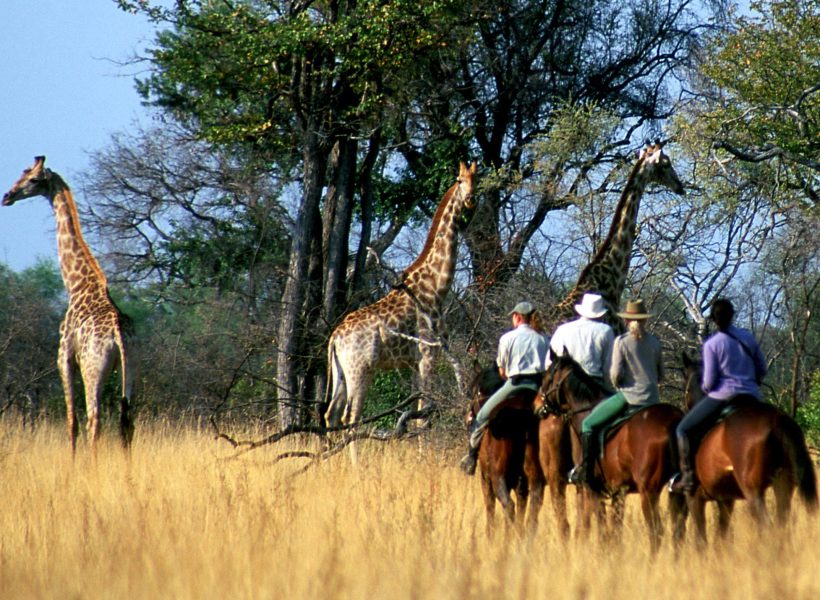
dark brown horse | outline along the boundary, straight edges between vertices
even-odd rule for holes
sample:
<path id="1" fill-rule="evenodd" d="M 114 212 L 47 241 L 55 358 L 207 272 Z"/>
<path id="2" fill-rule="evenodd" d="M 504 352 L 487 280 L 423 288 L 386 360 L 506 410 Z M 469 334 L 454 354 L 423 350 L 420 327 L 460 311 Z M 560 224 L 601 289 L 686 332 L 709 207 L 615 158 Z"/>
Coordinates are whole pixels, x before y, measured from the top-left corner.
<path id="1" fill-rule="evenodd" d="M 661 522 L 659 507 L 659 499 L 667 481 L 675 469 L 672 447 L 675 428 L 682 417 L 682 412 L 672 405 L 660 403 L 649 406 L 637 412 L 611 433 L 604 444 L 602 456 L 596 461 L 596 475 L 602 479 L 606 494 L 612 497 L 615 509 L 615 525 L 621 525 L 624 494 L 635 493 L 640 495 L 641 508 L 648 527 L 651 550 L 656 551 L 659 547 L 663 528 Z M 579 436 L 582 420 L 602 398 L 600 387 L 569 355 L 558 356 L 551 352 L 551 364 L 545 377 L 542 392 L 544 402 L 553 412 L 561 414 L 567 419 L 574 435 Z M 670 495 L 669 509 L 675 539 L 680 540 L 685 532 L 686 505 L 684 499 Z M 597 511 L 603 526 L 603 496 L 585 487 L 581 525 L 588 530 L 592 511 Z"/>
<path id="2" fill-rule="evenodd" d="M 492 416 L 480 446 L 478 461 L 487 517 L 487 534 L 492 534 L 494 512 L 496 500 L 500 503 L 510 523 L 515 523 L 522 532 L 525 526 L 532 533 L 537 526 L 538 516 L 543 501 L 544 479 L 538 461 L 537 433 L 538 421 L 534 414 L 532 404 L 534 393 L 515 394 L 506 399 Z M 470 423 L 489 396 L 503 384 L 497 368 L 493 366 L 477 372 L 472 384 L 472 398 L 467 419 Z M 519 506 L 513 501 L 511 493 L 514 489 Z"/>
<path id="3" fill-rule="evenodd" d="M 718 533 L 725 538 L 736 499 L 745 499 L 756 522 L 761 525 L 769 522 L 765 501 L 766 490 L 771 486 L 775 496 L 777 523 L 787 523 L 795 487 L 811 513 L 817 510 L 818 504 L 816 475 L 807 448 L 803 432 L 793 419 L 776 407 L 750 397 L 737 401 L 737 408 L 704 435 L 697 447 L 694 460 L 697 487 L 688 499 L 699 541 L 706 542 L 705 519 L 705 504 L 713 499 L 718 505 Z M 700 365 L 684 354 L 683 360 L 686 375 L 685 402 L 687 410 L 703 397 L 700 385 Z"/>

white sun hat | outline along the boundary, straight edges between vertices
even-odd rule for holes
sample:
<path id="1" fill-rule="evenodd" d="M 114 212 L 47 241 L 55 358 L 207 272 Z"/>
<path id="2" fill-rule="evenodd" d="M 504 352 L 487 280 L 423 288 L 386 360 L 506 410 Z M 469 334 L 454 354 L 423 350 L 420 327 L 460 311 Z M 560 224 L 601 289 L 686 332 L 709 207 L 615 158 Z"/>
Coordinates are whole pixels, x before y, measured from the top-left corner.
<path id="1" fill-rule="evenodd" d="M 583 297 L 581 303 L 575 305 L 575 311 L 580 315 L 587 318 L 594 319 L 598 318 L 606 314 L 608 310 L 604 303 L 602 296 L 598 294 L 590 293 L 586 293 Z"/>

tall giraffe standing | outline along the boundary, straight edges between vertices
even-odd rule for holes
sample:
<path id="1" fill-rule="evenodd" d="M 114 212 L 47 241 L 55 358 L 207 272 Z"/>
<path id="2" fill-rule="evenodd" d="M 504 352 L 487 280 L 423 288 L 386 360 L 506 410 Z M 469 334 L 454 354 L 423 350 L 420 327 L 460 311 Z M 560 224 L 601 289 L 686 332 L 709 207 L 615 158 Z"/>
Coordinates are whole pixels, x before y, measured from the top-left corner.
<path id="1" fill-rule="evenodd" d="M 477 165 L 461 163 L 457 181 L 444 195 L 436 212 L 423 249 L 418 258 L 404 271 L 400 285 L 375 303 L 361 308 L 346 316 L 331 334 L 328 346 L 328 383 L 325 421 L 329 426 L 350 425 L 359 422 L 365 394 L 377 370 L 418 366 L 422 384 L 429 382 L 437 348 L 429 343 L 440 325 L 442 304 L 453 280 L 458 244 L 458 232 L 471 218 L 476 206 L 473 195 Z"/>
<path id="2" fill-rule="evenodd" d="M 574 308 L 585 292 L 592 291 L 601 294 L 609 309 L 603 318 L 618 332 L 624 327 L 616 316 L 627 277 L 633 246 L 637 231 L 637 218 L 640 202 L 646 187 L 653 182 L 664 186 L 677 194 L 684 194 L 684 188 L 668 156 L 664 153 L 660 141 L 642 149 L 625 185 L 614 214 L 608 235 L 598 248 L 592 259 L 582 271 L 575 286 L 565 299 L 555 306 L 553 313 L 561 322 L 577 317 Z M 565 536 L 570 529 L 566 516 L 566 472 L 571 465 L 566 462 L 571 459 L 565 456 L 568 427 L 561 417 L 550 415 L 541 420 L 539 458 L 550 488 L 553 507 L 562 532 Z"/>
<path id="3" fill-rule="evenodd" d="M 629 268 L 633 246 L 637 230 L 637 217 L 641 199 L 648 184 L 657 183 L 680 195 L 684 194 L 684 188 L 669 158 L 663 151 L 663 145 L 659 141 L 645 146 L 641 152 L 627 180 L 615 211 L 608 235 L 598 248 L 592 259 L 582 271 L 574 288 L 555 308 L 555 314 L 561 320 L 575 317 L 574 306 L 585 292 L 592 291 L 601 294 L 609 309 L 606 319 L 619 330 L 622 326 L 615 315 L 619 308 Z"/>
<path id="4" fill-rule="evenodd" d="M 61 273 L 68 295 L 68 307 L 60 328 L 60 342 L 58 354 L 58 366 L 62 382 L 67 410 L 67 425 L 72 452 L 76 450 L 78 427 L 73 386 L 75 369 L 79 366 L 85 392 L 89 444 L 93 449 L 99 430 L 99 408 L 103 387 L 112 369 L 118 364 L 122 379 L 122 393 L 120 401 L 120 433 L 123 445 L 127 448 L 132 441 L 134 428 L 130 412 L 134 383 L 133 329 L 131 320 L 117 308 L 110 296 L 105 275 L 83 238 L 76 206 L 70 189 L 59 175 L 44 167 L 45 156 L 37 156 L 31 168 L 26 169 L 21 177 L 3 197 L 3 206 L 9 206 L 22 199 L 44 195 L 50 202 L 56 216 L 58 253 Z"/>

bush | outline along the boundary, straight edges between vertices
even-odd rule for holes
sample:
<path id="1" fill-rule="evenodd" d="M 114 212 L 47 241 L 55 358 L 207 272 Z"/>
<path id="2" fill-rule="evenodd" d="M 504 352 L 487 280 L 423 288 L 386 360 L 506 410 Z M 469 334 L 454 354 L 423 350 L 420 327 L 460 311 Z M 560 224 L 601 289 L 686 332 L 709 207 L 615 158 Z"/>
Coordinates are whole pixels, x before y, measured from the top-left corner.
<path id="1" fill-rule="evenodd" d="M 820 369 L 814 372 L 811 378 L 809 400 L 804 404 L 798 407 L 796 416 L 796 420 L 803 430 L 810 445 L 816 446 L 820 446 Z"/>

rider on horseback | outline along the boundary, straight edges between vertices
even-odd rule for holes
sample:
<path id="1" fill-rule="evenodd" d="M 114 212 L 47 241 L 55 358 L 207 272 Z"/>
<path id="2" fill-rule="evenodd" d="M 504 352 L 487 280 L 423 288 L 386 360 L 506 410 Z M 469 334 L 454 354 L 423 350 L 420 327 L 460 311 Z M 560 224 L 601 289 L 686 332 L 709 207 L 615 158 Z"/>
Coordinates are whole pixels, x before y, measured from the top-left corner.
<path id="1" fill-rule="evenodd" d="M 583 421 L 581 427 L 582 463 L 571 471 L 569 478 L 570 483 L 586 485 L 596 491 L 600 491 L 600 486 L 594 476 L 594 469 L 596 449 L 596 438 L 600 429 L 624 412 L 629 406 L 654 404 L 660 401 L 658 383 L 663 377 L 660 340 L 645 330 L 645 322 L 651 315 L 645 311 L 643 300 L 636 300 L 627 302 L 626 311 L 617 314 L 625 320 L 628 331 L 614 340 L 610 378 L 618 390 L 615 394 L 598 404 Z"/>
<path id="2" fill-rule="evenodd" d="M 678 426 L 676 431 L 681 472 L 671 480 L 669 488 L 670 492 L 691 494 L 695 483 L 693 459 L 690 443 L 693 434 L 704 434 L 729 401 L 738 396 L 747 395 L 762 399 L 759 384 L 767 371 L 766 361 L 751 331 L 732 326 L 735 309 L 728 299 L 716 299 L 711 306 L 710 317 L 719 330 L 705 341 L 703 348 L 703 367 L 701 388 L 706 395 L 687 413 Z"/>
<path id="3" fill-rule="evenodd" d="M 536 393 L 542 381 L 549 344 L 549 339 L 541 330 L 536 311 L 530 302 L 524 301 L 517 304 L 510 313 L 512 319 L 513 329 L 500 337 L 496 363 L 500 374 L 507 381 L 486 402 L 476 416 L 471 425 L 470 446 L 468 453 L 461 459 L 460 467 L 467 475 L 474 475 L 480 444 L 493 412 L 503 401 L 514 393 L 523 390 Z"/>

